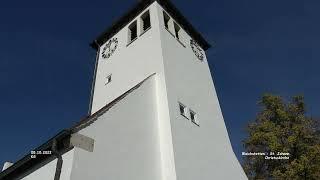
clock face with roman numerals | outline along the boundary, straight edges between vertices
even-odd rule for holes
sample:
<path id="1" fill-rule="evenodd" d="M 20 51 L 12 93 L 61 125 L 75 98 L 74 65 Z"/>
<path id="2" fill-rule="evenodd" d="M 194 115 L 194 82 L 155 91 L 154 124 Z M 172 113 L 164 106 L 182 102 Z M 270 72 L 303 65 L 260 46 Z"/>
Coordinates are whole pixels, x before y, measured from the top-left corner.
<path id="1" fill-rule="evenodd" d="M 192 39 L 190 41 L 190 45 L 194 53 L 197 57 L 199 60 L 203 61 L 204 57 L 204 53 L 202 49 L 197 43 L 197 42 Z"/>
<path id="2" fill-rule="evenodd" d="M 114 39 L 109 40 L 106 44 L 102 51 L 102 56 L 104 59 L 108 59 L 114 52 L 116 49 L 118 45 L 118 39 L 116 38 L 112 38 Z"/>

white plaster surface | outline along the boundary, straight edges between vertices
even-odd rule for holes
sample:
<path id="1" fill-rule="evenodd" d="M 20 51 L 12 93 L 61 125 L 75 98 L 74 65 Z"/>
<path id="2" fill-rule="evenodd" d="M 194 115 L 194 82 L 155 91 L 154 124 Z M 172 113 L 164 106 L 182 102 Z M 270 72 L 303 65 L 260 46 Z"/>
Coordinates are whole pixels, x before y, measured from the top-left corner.
<path id="1" fill-rule="evenodd" d="M 155 72 L 157 75 L 157 100 L 158 106 L 157 117 L 162 120 L 158 122 L 159 130 L 158 139 L 160 142 L 159 146 L 161 155 L 161 167 L 162 177 L 167 180 L 173 180 L 176 178 L 173 154 L 173 150 L 171 132 L 171 127 L 168 108 L 168 102 L 164 70 L 163 58 L 162 54 L 159 24 L 161 23 L 162 19 L 159 19 L 157 3 L 155 2 L 139 15 L 131 22 L 137 21 L 138 29 L 140 29 L 140 16 L 148 10 L 150 11 L 151 29 L 141 35 L 141 31 L 138 30 L 138 38 L 128 46 L 128 26 L 132 23 L 130 23 L 111 38 L 117 38 L 119 42 L 117 49 L 109 59 L 104 59 L 101 57 L 101 53 L 99 54 L 95 87 L 92 104 L 92 114 L 97 111 L 110 102 Z M 105 86 L 105 78 L 112 73 L 112 82 Z M 100 49 L 101 50 L 105 47 L 102 45 Z"/>
<path id="2" fill-rule="evenodd" d="M 175 165 L 177 177 L 178 180 L 190 180 L 199 179 L 203 180 L 220 179 L 247 179 L 232 149 L 229 139 L 213 82 L 206 57 L 201 62 L 194 54 L 189 44 L 191 38 L 183 29 L 180 35 L 180 40 L 186 47 L 182 46 L 164 27 L 163 21 L 160 21 L 160 29 L 162 49 L 166 82 L 173 142 Z M 191 122 L 189 112 L 187 118 L 180 115 L 178 101 L 187 106 L 187 109 L 197 113 L 197 117 L 200 123 L 200 128 Z M 159 19 L 163 19 L 161 6 L 157 6 L 159 9 Z"/>
<path id="3" fill-rule="evenodd" d="M 128 26 L 132 23 L 130 23 L 110 39 L 117 38 L 119 43 L 117 48 L 111 57 L 107 59 L 104 59 L 101 54 L 99 54 L 95 86 L 93 95 L 92 110 L 91 115 L 119 96 L 147 77 L 155 72 L 159 73 L 163 71 L 161 51 L 161 45 L 158 26 L 158 18 L 155 4 L 153 4 L 133 20 L 132 22 L 137 21 L 138 29 L 138 38 L 128 46 Z M 151 28 L 141 36 L 140 23 L 140 16 L 148 9 L 150 10 Z M 105 86 L 106 77 L 110 74 L 112 74 L 112 82 L 106 85 Z M 105 44 L 101 46 L 100 51 L 101 52 L 105 45 Z"/>
<path id="4" fill-rule="evenodd" d="M 88 152 L 75 147 L 75 158 L 71 178 L 72 180 L 105 179 L 128 180 L 161 180 L 161 163 L 158 136 L 158 125 L 156 97 L 156 83 L 154 75 L 144 83 L 137 89 L 132 92 L 96 120 L 98 121 L 78 132 L 95 140 L 94 148 L 94 152 Z"/>
<path id="5" fill-rule="evenodd" d="M 22 179 L 23 180 L 54 180 L 55 173 L 56 169 L 57 159 L 54 159 L 54 160 L 45 165 Z M 73 151 L 75 150 L 71 150 L 66 153 L 62 155 L 63 161 L 63 163 L 61 171 L 60 180 L 70 180 L 70 176 L 73 159 Z"/>

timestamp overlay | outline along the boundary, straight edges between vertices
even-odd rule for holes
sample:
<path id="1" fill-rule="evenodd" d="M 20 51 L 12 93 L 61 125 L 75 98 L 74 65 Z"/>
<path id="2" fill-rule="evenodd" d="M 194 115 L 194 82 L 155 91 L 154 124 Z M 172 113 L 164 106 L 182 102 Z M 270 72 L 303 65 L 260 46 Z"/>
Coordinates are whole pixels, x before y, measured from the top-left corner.
<path id="1" fill-rule="evenodd" d="M 269 160 L 288 160 L 290 157 L 290 153 L 286 152 L 242 152 L 242 156 L 264 156 L 264 159 Z"/>
<path id="2" fill-rule="evenodd" d="M 31 151 L 30 154 L 31 158 L 34 159 L 38 157 L 36 156 L 47 155 L 51 155 L 52 153 L 52 151 Z"/>

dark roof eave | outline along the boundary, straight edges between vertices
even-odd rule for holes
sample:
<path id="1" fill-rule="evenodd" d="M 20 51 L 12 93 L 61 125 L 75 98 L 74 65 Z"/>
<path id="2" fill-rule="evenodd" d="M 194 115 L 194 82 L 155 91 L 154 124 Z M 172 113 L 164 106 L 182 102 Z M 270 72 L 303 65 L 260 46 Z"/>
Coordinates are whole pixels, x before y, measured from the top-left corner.
<path id="1" fill-rule="evenodd" d="M 105 31 L 93 41 L 90 45 L 93 48 L 97 50 L 99 47 L 118 32 L 137 16 L 145 9 L 154 2 L 157 1 L 175 20 L 181 25 L 183 29 L 197 41 L 201 47 L 205 50 L 209 49 L 211 46 L 202 36 L 202 35 L 195 30 L 195 29 L 188 21 L 179 11 L 170 1 L 171 0 L 140 0 L 135 6 L 119 19 L 115 22 Z"/>
<path id="2" fill-rule="evenodd" d="M 53 156 L 55 156 L 52 154 L 47 156 L 43 155 L 38 158 L 32 159 L 30 154 L 28 154 L 21 159 L 16 162 L 11 166 L 5 170 L 1 172 L 0 173 L 0 179 L 3 180 L 10 179 L 14 179 L 18 177 L 27 171 L 27 169 L 32 169 L 35 165 L 40 163 Z M 59 146 L 59 151 L 65 151 L 72 148 L 73 147 L 67 146 L 65 146 L 64 140 L 69 139 L 71 135 L 71 131 L 69 130 L 63 130 L 52 138 L 34 150 L 35 151 L 50 151 L 53 143 L 53 141 L 57 141 L 57 143 Z"/>

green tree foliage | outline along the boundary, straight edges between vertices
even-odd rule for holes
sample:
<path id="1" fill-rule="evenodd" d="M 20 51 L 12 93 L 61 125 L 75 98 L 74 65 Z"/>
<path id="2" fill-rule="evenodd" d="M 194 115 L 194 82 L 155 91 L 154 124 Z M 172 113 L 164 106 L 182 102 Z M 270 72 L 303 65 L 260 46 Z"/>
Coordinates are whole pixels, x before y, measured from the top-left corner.
<path id="1" fill-rule="evenodd" d="M 245 152 L 274 152 L 276 156 L 278 152 L 290 153 L 289 159 L 265 159 L 265 156 L 244 156 L 243 167 L 249 179 L 273 179 L 280 180 L 284 179 L 293 180 L 299 180 L 303 179 L 314 180 L 320 180 L 320 134 L 318 121 L 306 116 L 306 110 L 304 100 L 302 96 L 298 96 L 292 97 L 290 101 L 285 101 L 282 97 L 271 95 L 264 95 L 260 102 L 262 109 L 258 114 L 254 122 L 250 123 L 247 127 L 248 136 L 244 141 Z"/>

